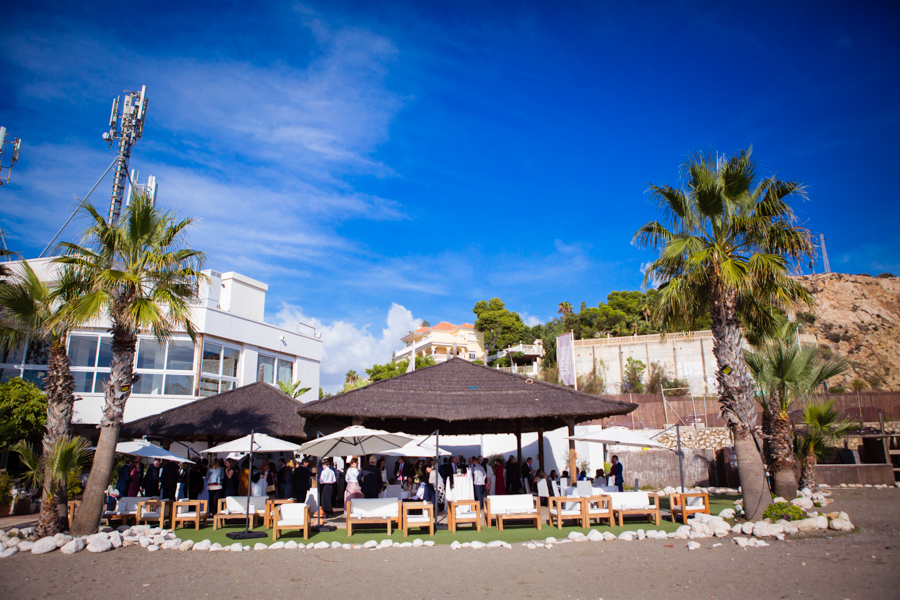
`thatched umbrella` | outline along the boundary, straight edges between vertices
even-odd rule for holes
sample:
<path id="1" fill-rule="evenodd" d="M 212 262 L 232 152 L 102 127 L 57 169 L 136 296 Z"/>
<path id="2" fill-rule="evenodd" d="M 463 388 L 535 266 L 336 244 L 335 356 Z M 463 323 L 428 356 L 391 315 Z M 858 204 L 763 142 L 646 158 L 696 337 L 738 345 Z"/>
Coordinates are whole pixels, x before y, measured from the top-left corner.
<path id="1" fill-rule="evenodd" d="M 629 413 L 638 405 L 594 396 L 556 385 L 471 363 L 462 359 L 454 359 L 427 367 L 327 398 L 303 404 L 298 413 L 311 420 L 326 418 L 343 419 L 352 424 L 417 435 L 427 435 L 439 430 L 441 435 L 516 433 L 519 459 L 521 465 L 521 434 L 525 432 L 539 432 L 539 460 L 543 469 L 543 432 L 565 426 L 573 436 L 575 423 Z M 570 440 L 570 463 L 574 465 L 574 440 Z"/>

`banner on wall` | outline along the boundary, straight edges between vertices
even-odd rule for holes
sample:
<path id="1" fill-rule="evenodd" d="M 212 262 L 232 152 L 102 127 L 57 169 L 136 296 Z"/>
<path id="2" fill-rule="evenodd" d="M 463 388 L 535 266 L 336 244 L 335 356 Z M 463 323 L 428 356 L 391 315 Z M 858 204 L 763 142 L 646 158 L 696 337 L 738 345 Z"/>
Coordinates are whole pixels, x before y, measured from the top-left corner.
<path id="1" fill-rule="evenodd" d="M 574 336 L 572 332 L 564 334 L 557 337 L 557 361 L 559 376 L 564 386 L 574 386 L 576 381 L 574 358 Z"/>

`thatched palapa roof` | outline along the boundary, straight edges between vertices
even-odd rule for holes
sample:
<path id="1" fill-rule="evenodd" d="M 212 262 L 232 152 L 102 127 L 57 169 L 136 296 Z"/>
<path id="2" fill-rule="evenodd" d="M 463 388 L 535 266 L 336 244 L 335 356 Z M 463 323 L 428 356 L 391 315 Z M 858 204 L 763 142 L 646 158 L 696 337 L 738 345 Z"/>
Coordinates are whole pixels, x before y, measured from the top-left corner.
<path id="1" fill-rule="evenodd" d="M 133 436 L 156 435 L 178 440 L 220 441 L 245 436 L 253 430 L 280 438 L 295 441 L 306 440 L 305 419 L 296 413 L 303 404 L 270 384 L 258 382 L 215 395 L 199 399 L 155 415 L 127 423 L 123 427 L 123 434 Z"/>
<path id="2" fill-rule="evenodd" d="M 556 385 L 471 363 L 462 359 L 454 359 L 385 380 L 378 381 L 361 388 L 301 405 L 299 414 L 311 420 L 326 417 L 331 417 L 375 428 L 417 435 L 429 434 L 437 429 L 446 435 L 464 434 L 507 433 L 552 430 L 569 424 L 628 413 L 636 409 L 637 405 L 594 396 Z"/>

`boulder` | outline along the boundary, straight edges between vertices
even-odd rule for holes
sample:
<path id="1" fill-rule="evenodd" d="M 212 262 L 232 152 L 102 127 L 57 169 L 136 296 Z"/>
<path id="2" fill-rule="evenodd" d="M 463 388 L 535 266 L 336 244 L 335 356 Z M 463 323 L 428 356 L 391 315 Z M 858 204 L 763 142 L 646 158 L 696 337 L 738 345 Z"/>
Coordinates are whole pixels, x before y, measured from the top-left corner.
<path id="1" fill-rule="evenodd" d="M 393 542 L 389 539 L 385 539 L 380 542 L 379 547 L 383 548 L 387 548 L 392 546 Z"/>
<path id="2" fill-rule="evenodd" d="M 720 511 L 718 516 L 724 519 L 733 519 L 735 515 L 735 510 L 731 508 L 727 508 Z"/>
<path id="3" fill-rule="evenodd" d="M 618 539 L 616 535 L 608 531 L 603 533 L 603 537 L 604 541 L 614 541 Z"/>
<path id="4" fill-rule="evenodd" d="M 754 523 L 752 529 L 751 528 L 752 535 L 758 538 L 763 537 L 767 537 L 774 534 L 769 533 L 769 524 L 763 520 L 758 522 Z"/>
<path id="5" fill-rule="evenodd" d="M 814 508 L 814 502 L 810 499 L 806 497 L 798 497 L 791 501 L 791 504 L 795 505 L 805 510 L 809 510 Z"/>
<path id="6" fill-rule="evenodd" d="M 332 546 L 326 542 L 322 542 L 316 543 L 314 546 L 315 549 L 326 549 Z"/>
<path id="7" fill-rule="evenodd" d="M 339 542 L 336 541 L 332 542 L 330 546 L 334 549 L 338 549 L 342 547 L 342 544 Z"/>
<path id="8" fill-rule="evenodd" d="M 846 512 L 840 511 L 836 518 L 843 519 L 849 521 L 850 521 L 849 515 Z"/>
<path id="9" fill-rule="evenodd" d="M 268 546 L 265 544 L 261 543 L 257 543 L 253 546 L 253 550 L 268 550 Z"/>
<path id="10" fill-rule="evenodd" d="M 463 546 L 457 541 L 455 541 L 450 544 L 451 549 L 456 550 L 461 548 Z M 534 546 L 533 544 L 529 544 L 529 545 L 532 549 Z"/>
<path id="11" fill-rule="evenodd" d="M 787 502 L 788 501 L 784 498 L 779 496 L 774 498 L 773 498 L 772 502 L 776 504 L 779 503 L 783 502 Z"/>
<path id="12" fill-rule="evenodd" d="M 210 552 L 220 551 L 224 550 L 223 546 L 220 543 L 216 542 L 211 545 L 209 549 Z"/>
<path id="13" fill-rule="evenodd" d="M 775 536 L 776 540 L 780 541 L 784 541 L 785 539 L 785 535 L 783 534 L 776 534 Z"/>
<path id="14" fill-rule="evenodd" d="M 152 540 L 154 545 L 161 545 L 167 541 L 166 535 L 158 534 L 154 536 L 153 536 Z"/>
<path id="15" fill-rule="evenodd" d="M 424 541 L 419 538 L 415 538 L 417 539 L 413 540 L 412 545 L 414 547 L 423 547 L 424 545 Z"/>
<path id="16" fill-rule="evenodd" d="M 35 546 L 35 542 L 25 540 L 19 543 L 18 547 L 21 552 L 30 552 L 33 548 Z"/>
<path id="17" fill-rule="evenodd" d="M 596 530 L 592 528 L 587 535 L 587 539 L 593 542 L 603 541 L 603 534 Z"/>
<path id="18" fill-rule="evenodd" d="M 528 543 L 525 547 L 531 550 L 535 549 L 538 547 L 533 543 Z M 452 544 L 451 547 L 452 549 Z"/>
<path id="19" fill-rule="evenodd" d="M 546 539 L 545 537 L 544 543 L 551 544 L 557 543 L 557 539 L 554 537 L 547 537 Z"/>
<path id="20" fill-rule="evenodd" d="M 233 552 L 242 552 L 243 550 L 242 544 L 239 542 L 235 542 L 228 546 L 229 550 Z"/>
<path id="21" fill-rule="evenodd" d="M 808 488 L 802 488 L 802 489 L 798 491 L 798 496 L 802 496 L 809 497 L 812 495 L 812 491 Z"/>
<path id="22" fill-rule="evenodd" d="M 122 547 L 123 543 L 123 539 L 121 535 L 118 531 L 114 531 L 109 534 L 109 539 L 113 547 L 114 548 L 118 548 Z"/>
<path id="23" fill-rule="evenodd" d="M 436 543 L 432 540 L 427 540 L 424 542 L 424 546 L 429 547 L 433 547 L 435 544 Z"/>
<path id="24" fill-rule="evenodd" d="M 161 549 L 166 550 L 172 550 L 176 549 L 180 546 L 181 540 L 166 540 L 160 547 Z"/>
<path id="25" fill-rule="evenodd" d="M 58 548 L 56 539 L 53 537 L 45 537 L 35 542 L 33 546 L 31 552 L 36 555 L 45 554 L 54 551 Z"/>
<path id="26" fill-rule="evenodd" d="M 750 535 L 753 533 L 754 523 L 752 522 L 746 522 L 744 523 L 743 523 L 741 528 L 741 532 L 746 535 Z"/>
<path id="27" fill-rule="evenodd" d="M 147 547 L 148 552 L 155 552 L 160 550 L 160 546 L 156 545 L 157 544 L 153 544 Z"/>
<path id="28" fill-rule="evenodd" d="M 796 534 L 798 531 L 798 529 L 794 522 L 789 521 L 783 520 L 779 520 L 774 524 L 781 526 L 784 534 Z"/>
<path id="29" fill-rule="evenodd" d="M 284 546 L 285 550 L 294 550 L 298 549 L 299 545 L 296 541 L 291 540 L 287 542 L 286 542 Z"/>
<path id="30" fill-rule="evenodd" d="M 96 538 L 88 544 L 87 549 L 89 552 L 96 553 L 100 553 L 109 551 L 113 548 L 112 544 L 108 538 L 102 537 Z"/>
<path id="31" fill-rule="evenodd" d="M 820 515 L 815 517 L 817 528 L 823 530 L 828 529 L 828 519 L 824 515 Z"/>
<path id="32" fill-rule="evenodd" d="M 742 524 L 737 523 L 729 529 L 733 533 L 737 534 L 742 533 Z"/>
<path id="33" fill-rule="evenodd" d="M 631 531 L 624 531 L 626 532 L 622 532 L 618 537 L 618 540 L 625 541 L 629 541 L 627 542 L 633 541 L 635 537 L 635 533 Z"/>
<path id="34" fill-rule="evenodd" d="M 69 542 L 59 549 L 61 553 L 69 555 L 77 553 L 84 550 L 85 546 L 85 541 L 79 538 L 75 538 Z"/>
<path id="35" fill-rule="evenodd" d="M 374 540 L 370 540 L 363 544 L 363 547 L 368 549 L 375 548 L 378 546 L 378 542 Z"/>
<path id="36" fill-rule="evenodd" d="M 148 525 L 135 525 L 131 527 L 136 536 L 147 532 L 152 528 Z"/>
<path id="37" fill-rule="evenodd" d="M 471 542 L 470 547 L 473 549 L 482 549 L 486 547 L 486 544 L 482 542 L 478 541 L 475 541 Z"/>
<path id="38" fill-rule="evenodd" d="M 73 536 L 62 533 L 58 533 L 52 538 L 56 541 L 57 548 L 60 548 L 68 543 L 74 539 Z"/>
<path id="39" fill-rule="evenodd" d="M 153 539 L 149 537 L 144 536 L 139 539 L 139 545 L 145 548 L 152 544 L 153 544 Z"/>
<path id="40" fill-rule="evenodd" d="M 773 524 L 768 524 L 767 528 L 770 535 L 776 536 L 784 533 L 784 527 L 779 523 L 771 523 Z"/>
<path id="41" fill-rule="evenodd" d="M 485 547 L 492 548 L 503 547 L 503 546 L 505 542 L 504 542 L 500 540 L 493 540 L 495 541 L 488 542 Z"/>
<path id="42" fill-rule="evenodd" d="M 747 538 L 741 537 L 736 537 L 734 538 L 733 538 L 735 543 L 741 548 L 745 548 L 749 545 L 749 541 Z"/>
<path id="43" fill-rule="evenodd" d="M 345 543 L 341 545 L 341 546 L 342 549 L 347 550 L 351 549 L 354 547 L 352 545 L 348 543 Z M 411 548 L 411 544 L 410 542 L 410 546 Z"/>
<path id="44" fill-rule="evenodd" d="M 575 531 L 573 531 L 568 534 L 567 538 L 571 540 L 579 540 L 586 537 L 583 533 Z M 545 542 L 548 543 L 554 543 L 552 542 Z"/>
<path id="45" fill-rule="evenodd" d="M 209 551 L 212 546 L 212 542 L 208 539 L 206 539 L 201 541 L 194 544 L 192 548 L 193 551 Z"/>
<path id="46" fill-rule="evenodd" d="M 850 521 L 846 519 L 839 518 L 831 520 L 829 524 L 830 528 L 837 531 L 853 531 L 854 527 Z"/>
<path id="47" fill-rule="evenodd" d="M 801 532 L 808 532 L 817 530 L 818 526 L 816 518 L 807 518 L 791 522 Z"/>
<path id="48" fill-rule="evenodd" d="M 688 541 L 687 546 L 688 550 L 695 550 L 700 548 L 701 546 L 698 542 L 692 541 Z"/>
<path id="49" fill-rule="evenodd" d="M 18 546 L 14 546 L 6 549 L 0 552 L 0 558 L 6 558 L 10 557 L 19 552 Z"/>
<path id="50" fill-rule="evenodd" d="M 285 549 L 286 545 L 286 543 L 282 541 L 277 541 L 272 544 L 268 547 L 270 551 L 271 550 Z"/>
<path id="51" fill-rule="evenodd" d="M 190 540 L 185 540 L 187 541 L 184 541 L 179 545 L 177 549 L 180 551 L 188 551 L 192 550 L 195 544 L 194 541 Z"/>

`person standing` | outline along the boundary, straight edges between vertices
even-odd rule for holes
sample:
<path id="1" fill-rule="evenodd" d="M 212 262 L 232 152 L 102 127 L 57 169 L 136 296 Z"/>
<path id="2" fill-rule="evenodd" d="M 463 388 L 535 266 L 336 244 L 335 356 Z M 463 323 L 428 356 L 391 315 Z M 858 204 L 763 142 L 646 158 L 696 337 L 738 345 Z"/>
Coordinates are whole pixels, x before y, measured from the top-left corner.
<path id="1" fill-rule="evenodd" d="M 170 461 L 166 461 L 162 467 L 160 478 L 161 493 L 160 495 L 162 500 L 175 500 L 178 482 L 179 470 L 177 463 Z"/>
<path id="2" fill-rule="evenodd" d="M 160 488 L 160 465 L 161 461 L 158 459 L 154 459 L 153 463 L 147 468 L 142 479 L 143 496 L 147 497 L 159 496 Z"/>
<path id="3" fill-rule="evenodd" d="M 131 481 L 131 473 L 132 469 L 131 462 L 129 458 L 119 469 L 115 488 L 118 493 L 119 498 L 127 496 Z M 114 503 L 112 508 L 115 508 Z"/>
<path id="4" fill-rule="evenodd" d="M 202 492 L 203 491 L 204 483 L 202 466 L 196 463 L 191 466 L 188 475 L 188 490 L 187 495 L 190 500 L 197 500 Z"/>
<path id="5" fill-rule="evenodd" d="M 487 481 L 487 477 L 484 469 L 481 464 L 473 460 L 471 467 L 471 472 L 473 479 L 474 492 L 475 498 L 483 509 L 484 507 L 484 503 L 485 489 Z"/>
<path id="6" fill-rule="evenodd" d="M 505 472 L 506 478 L 506 486 L 507 494 L 515 495 L 519 493 L 520 486 L 519 481 L 519 476 L 520 476 L 518 464 L 514 456 L 511 455 L 506 464 Z"/>
<path id="7" fill-rule="evenodd" d="M 240 479 L 240 474 L 236 462 L 232 459 L 227 459 L 224 470 L 224 482 L 223 497 L 239 495 Z"/>
<path id="8" fill-rule="evenodd" d="M 285 458 L 280 458 L 277 473 L 277 492 L 276 497 L 280 499 L 286 498 L 285 491 L 285 486 L 288 469 Z"/>
<path id="9" fill-rule="evenodd" d="M 358 460 L 355 456 L 351 460 L 344 474 L 346 484 L 344 494 L 344 505 L 346 508 L 348 500 L 364 497 L 359 481 L 360 472 L 358 468 Z"/>
<path id="10" fill-rule="evenodd" d="M 397 485 L 404 485 L 414 472 L 413 467 L 410 463 L 406 462 L 405 457 L 401 456 L 398 460 L 394 467 L 394 477 Z"/>
<path id="11" fill-rule="evenodd" d="M 521 473 L 522 481 L 522 485 L 526 493 L 530 493 L 533 482 L 532 480 L 533 476 L 532 463 L 533 462 L 531 457 L 528 457 L 522 467 Z"/>
<path id="12" fill-rule="evenodd" d="M 320 504 L 326 518 L 331 518 L 334 512 L 333 503 L 333 497 L 334 489 L 337 479 L 335 471 L 330 466 L 329 459 L 325 458 L 322 462 L 319 475 L 319 482 Z"/>
<path id="13" fill-rule="evenodd" d="M 623 475 L 623 465 L 620 463 L 617 455 L 613 455 L 611 459 L 612 464 L 609 475 L 614 478 L 615 484 L 618 488 L 619 492 L 623 492 L 623 484 L 624 480 Z"/>
<path id="14" fill-rule="evenodd" d="M 360 472 L 360 486 L 362 493 L 365 498 L 377 498 L 382 488 L 382 476 L 377 465 L 378 461 L 375 457 L 371 457 L 368 465 L 364 466 Z"/>
<path id="15" fill-rule="evenodd" d="M 309 457 L 304 457 L 299 466 L 294 469 L 291 475 L 292 483 L 292 492 L 297 502 L 305 503 L 308 491 L 311 487 L 312 473 L 309 467 L 310 460 Z"/>
<path id="16" fill-rule="evenodd" d="M 127 496 L 132 497 L 137 497 L 140 490 L 140 484 L 142 479 L 141 466 L 140 460 L 136 458 L 132 460 L 131 469 L 129 475 L 130 479 L 129 483 Z"/>
<path id="17" fill-rule="evenodd" d="M 217 502 L 223 488 L 222 482 L 223 478 L 223 470 L 220 459 L 214 458 L 210 467 L 207 472 L 207 488 L 208 492 L 207 511 L 208 516 L 214 515 L 217 510 Z"/>
<path id="18" fill-rule="evenodd" d="M 502 460 L 498 459 L 495 462 L 494 469 L 495 495 L 506 495 L 506 490 L 505 469 Z"/>

